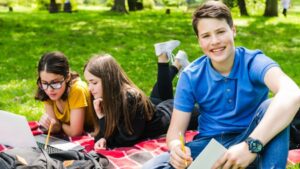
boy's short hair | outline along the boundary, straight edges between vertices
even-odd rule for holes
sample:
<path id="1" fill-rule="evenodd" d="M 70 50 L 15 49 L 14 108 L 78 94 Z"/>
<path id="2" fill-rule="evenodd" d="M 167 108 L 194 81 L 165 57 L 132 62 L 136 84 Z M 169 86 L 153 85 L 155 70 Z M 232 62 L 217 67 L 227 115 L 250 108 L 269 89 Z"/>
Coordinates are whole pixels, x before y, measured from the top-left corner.
<path id="1" fill-rule="evenodd" d="M 193 28 L 196 34 L 197 37 L 198 35 L 198 31 L 197 26 L 200 19 L 204 18 L 208 18 L 225 19 L 229 26 L 232 27 L 233 27 L 233 21 L 230 10 L 225 4 L 220 1 L 207 1 L 196 9 L 193 14 L 193 18 L 192 22 Z"/>

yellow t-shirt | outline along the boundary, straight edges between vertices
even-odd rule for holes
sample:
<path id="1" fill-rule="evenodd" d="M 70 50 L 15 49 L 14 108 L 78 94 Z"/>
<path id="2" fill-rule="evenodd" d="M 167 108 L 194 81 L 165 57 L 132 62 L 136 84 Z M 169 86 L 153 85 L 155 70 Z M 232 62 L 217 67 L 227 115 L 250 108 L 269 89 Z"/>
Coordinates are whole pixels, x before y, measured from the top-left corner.
<path id="1" fill-rule="evenodd" d="M 93 128 L 93 121 L 92 117 L 93 109 L 91 100 L 91 96 L 86 83 L 79 79 L 74 81 L 71 85 L 69 93 L 64 107 L 63 112 L 59 112 L 59 111 L 55 101 L 49 100 L 45 101 L 46 104 L 49 104 L 53 106 L 55 115 L 58 120 L 63 123 L 69 124 L 70 122 L 70 113 L 72 109 L 81 108 L 85 107 L 86 108 L 85 115 L 84 128 L 87 130 L 91 131 Z"/>

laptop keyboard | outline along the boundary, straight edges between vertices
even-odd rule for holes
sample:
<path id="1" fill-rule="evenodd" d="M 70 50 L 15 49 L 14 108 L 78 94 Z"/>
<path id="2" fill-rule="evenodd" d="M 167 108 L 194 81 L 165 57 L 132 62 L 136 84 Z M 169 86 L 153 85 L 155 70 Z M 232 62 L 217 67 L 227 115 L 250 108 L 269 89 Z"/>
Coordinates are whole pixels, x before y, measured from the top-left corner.
<path id="1" fill-rule="evenodd" d="M 45 150 L 48 154 L 55 153 L 63 151 L 62 150 L 52 147 L 48 145 L 46 150 Z M 44 149 L 45 144 L 44 144 L 37 142 L 38 147 L 42 149 Z"/>

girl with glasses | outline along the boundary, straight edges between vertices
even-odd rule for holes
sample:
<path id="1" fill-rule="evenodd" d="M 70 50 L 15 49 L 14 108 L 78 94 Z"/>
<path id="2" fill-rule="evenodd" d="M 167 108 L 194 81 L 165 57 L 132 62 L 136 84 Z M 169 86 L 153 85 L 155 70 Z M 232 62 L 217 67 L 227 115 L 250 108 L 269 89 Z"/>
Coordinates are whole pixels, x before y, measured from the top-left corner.
<path id="1" fill-rule="evenodd" d="M 50 123 L 52 123 L 52 133 L 57 133 L 62 132 L 69 136 L 77 136 L 82 135 L 84 130 L 89 131 L 93 131 L 94 127 L 97 122 L 93 116 L 91 97 L 86 83 L 82 81 L 77 73 L 70 71 L 68 60 L 62 52 L 51 52 L 43 55 L 38 64 L 38 77 L 37 84 L 38 88 L 35 97 L 36 100 L 43 101 L 44 105 L 45 111 L 40 120 L 40 124 L 47 129 L 50 127 Z"/>

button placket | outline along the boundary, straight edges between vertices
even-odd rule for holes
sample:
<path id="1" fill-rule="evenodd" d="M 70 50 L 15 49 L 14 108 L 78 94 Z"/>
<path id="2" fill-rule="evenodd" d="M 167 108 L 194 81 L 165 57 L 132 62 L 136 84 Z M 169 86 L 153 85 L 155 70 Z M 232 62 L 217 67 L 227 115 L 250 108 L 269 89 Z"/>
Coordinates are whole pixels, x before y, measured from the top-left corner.
<path id="1" fill-rule="evenodd" d="M 235 84 L 234 80 L 230 80 L 226 78 L 224 79 L 225 91 L 226 92 L 224 92 L 226 96 L 225 99 L 226 97 L 226 109 L 230 110 L 234 108 L 234 90 L 233 92 L 234 86 L 234 82 Z"/>

